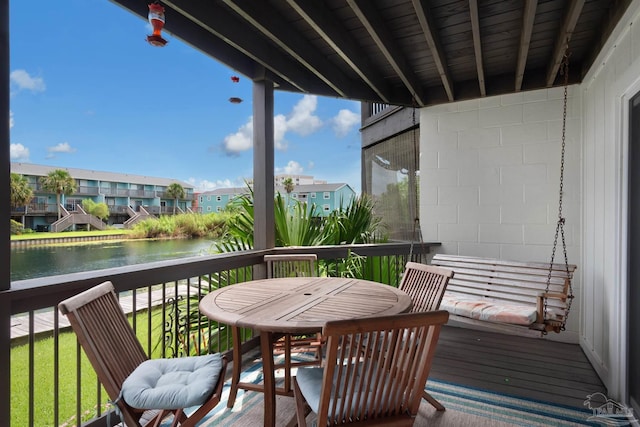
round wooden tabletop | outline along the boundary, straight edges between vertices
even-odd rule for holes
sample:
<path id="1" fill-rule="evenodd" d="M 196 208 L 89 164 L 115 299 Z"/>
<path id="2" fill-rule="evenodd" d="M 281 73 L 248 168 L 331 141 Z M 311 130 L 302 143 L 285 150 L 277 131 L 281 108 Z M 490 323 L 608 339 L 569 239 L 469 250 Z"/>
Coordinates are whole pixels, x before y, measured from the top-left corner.
<path id="1" fill-rule="evenodd" d="M 405 293 L 391 286 L 361 279 L 326 277 L 296 277 L 255 280 L 225 287 L 206 295 L 199 304 L 200 311 L 209 318 L 225 324 L 271 332 L 298 333 L 320 331 L 327 321 L 354 318 L 386 316 L 409 311 L 412 303 L 410 297 Z"/>

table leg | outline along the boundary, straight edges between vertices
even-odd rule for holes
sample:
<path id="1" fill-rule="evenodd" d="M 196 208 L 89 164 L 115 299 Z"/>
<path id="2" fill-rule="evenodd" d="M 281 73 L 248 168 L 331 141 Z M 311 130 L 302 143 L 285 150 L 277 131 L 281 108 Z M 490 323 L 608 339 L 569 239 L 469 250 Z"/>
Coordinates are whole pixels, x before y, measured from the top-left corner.
<path id="1" fill-rule="evenodd" d="M 264 394 L 264 427 L 274 427 L 275 423 L 276 403 L 275 399 L 276 395 L 273 349 L 273 334 L 269 332 L 261 331 L 260 336 L 263 368 Z"/>
<path id="2" fill-rule="evenodd" d="M 232 333 L 233 351 L 233 362 L 232 377 L 229 398 L 228 396 L 227 406 L 229 409 L 233 407 L 236 399 L 240 377 L 242 366 L 242 343 L 240 335 L 240 327 L 231 326 Z"/>

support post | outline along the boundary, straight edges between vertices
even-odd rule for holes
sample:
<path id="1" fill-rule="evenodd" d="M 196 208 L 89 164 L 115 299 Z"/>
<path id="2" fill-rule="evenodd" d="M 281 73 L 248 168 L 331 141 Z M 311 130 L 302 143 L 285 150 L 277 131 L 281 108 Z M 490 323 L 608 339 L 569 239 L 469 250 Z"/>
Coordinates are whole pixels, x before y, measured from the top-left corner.
<path id="1" fill-rule="evenodd" d="M 5 64 L 0 67 L 0 116 L 5 118 L 0 120 L 0 207 L 1 211 L 0 218 L 0 234 L 0 259 L 2 263 L 0 270 L 0 372 L 4 373 L 0 378 L 0 425 L 10 426 L 10 380 L 11 376 L 10 355 L 11 344 L 10 331 L 11 303 L 8 293 L 10 286 L 10 158 L 10 129 L 9 120 L 10 116 L 9 85 L 10 64 L 9 45 L 9 0 L 0 0 L 0 64 Z"/>
<path id="2" fill-rule="evenodd" d="M 254 249 L 269 249 L 275 246 L 274 194 L 274 89 L 273 82 L 266 80 L 261 80 L 253 82 L 253 183 L 254 205 Z M 266 269 L 263 265 L 254 269 L 255 278 L 266 277 Z"/>

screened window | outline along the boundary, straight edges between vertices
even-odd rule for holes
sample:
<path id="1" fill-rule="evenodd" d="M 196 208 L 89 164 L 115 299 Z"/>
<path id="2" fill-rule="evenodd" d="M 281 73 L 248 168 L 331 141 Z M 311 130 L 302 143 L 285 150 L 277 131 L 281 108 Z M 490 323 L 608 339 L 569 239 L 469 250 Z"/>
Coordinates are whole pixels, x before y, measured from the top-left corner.
<path id="1" fill-rule="evenodd" d="M 376 216 L 380 216 L 388 231 L 390 239 L 399 240 L 415 240 L 419 237 L 418 230 L 414 223 L 414 219 L 418 218 L 419 170 L 419 139 L 418 130 L 411 130 L 364 149 L 364 170 L 363 191 L 373 197 Z"/>

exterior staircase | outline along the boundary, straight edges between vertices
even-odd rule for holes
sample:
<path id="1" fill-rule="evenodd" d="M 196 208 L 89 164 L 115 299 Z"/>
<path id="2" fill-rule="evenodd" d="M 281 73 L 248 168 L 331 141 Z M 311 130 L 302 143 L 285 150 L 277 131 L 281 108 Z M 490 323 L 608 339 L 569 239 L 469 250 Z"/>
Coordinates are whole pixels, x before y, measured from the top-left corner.
<path id="1" fill-rule="evenodd" d="M 138 207 L 139 211 L 135 211 L 135 210 L 129 206 L 127 206 L 127 212 L 130 217 L 127 221 L 124 222 L 124 227 L 127 229 L 131 228 L 135 224 L 143 220 L 150 218 L 157 218 L 148 212 L 144 207 L 140 206 Z"/>
<path id="2" fill-rule="evenodd" d="M 60 232 L 65 230 L 73 225 L 87 225 L 98 230 L 104 230 L 106 227 L 105 223 L 98 218 L 85 212 L 80 205 L 76 206 L 77 211 L 69 211 L 62 206 L 61 209 L 64 215 L 58 220 L 51 224 L 50 229 L 51 232 Z"/>

